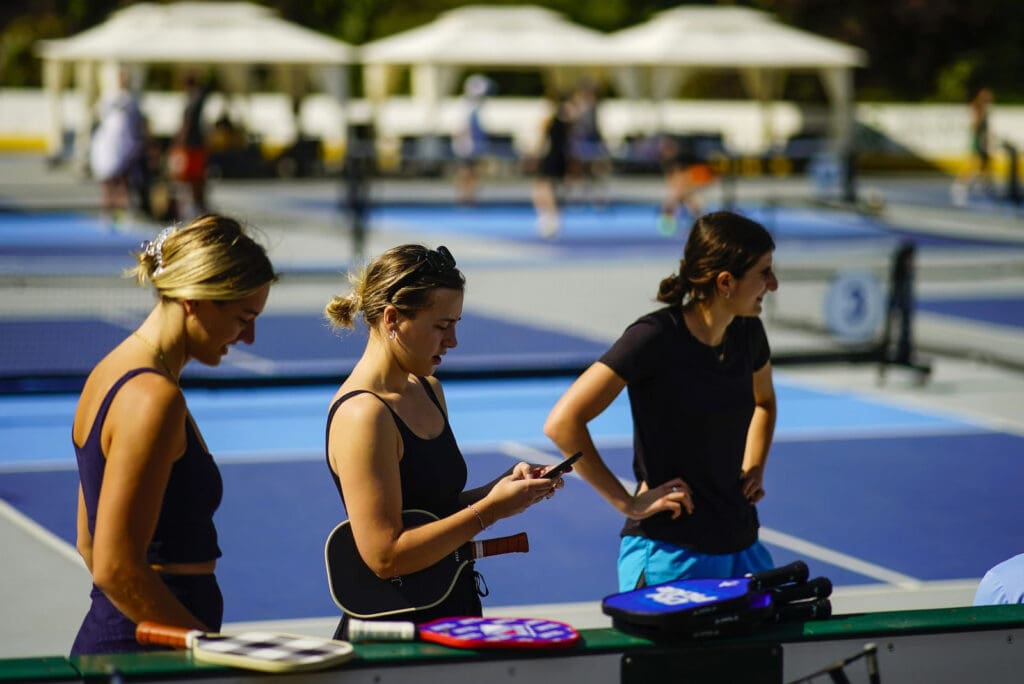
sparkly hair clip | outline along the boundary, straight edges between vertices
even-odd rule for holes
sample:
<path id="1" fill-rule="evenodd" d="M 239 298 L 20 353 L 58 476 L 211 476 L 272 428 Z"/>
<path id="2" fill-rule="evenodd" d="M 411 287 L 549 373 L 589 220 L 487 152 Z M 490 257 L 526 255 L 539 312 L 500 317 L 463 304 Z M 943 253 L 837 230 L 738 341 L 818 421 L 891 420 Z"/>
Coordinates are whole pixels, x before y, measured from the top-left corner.
<path id="1" fill-rule="evenodd" d="M 153 272 L 154 276 L 159 275 L 163 269 L 163 257 L 162 250 L 163 244 L 167 237 L 176 230 L 176 226 L 170 226 L 165 228 L 152 240 L 144 243 L 144 251 L 146 255 L 153 257 L 157 265 Z"/>

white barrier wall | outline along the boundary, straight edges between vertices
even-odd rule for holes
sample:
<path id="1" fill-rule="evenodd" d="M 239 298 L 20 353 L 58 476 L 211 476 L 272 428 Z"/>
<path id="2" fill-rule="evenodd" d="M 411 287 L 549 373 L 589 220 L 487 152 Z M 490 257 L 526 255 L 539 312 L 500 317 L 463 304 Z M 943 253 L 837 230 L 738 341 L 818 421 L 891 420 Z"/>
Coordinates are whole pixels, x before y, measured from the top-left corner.
<path id="1" fill-rule="evenodd" d="M 598 111 L 603 133 L 613 146 L 626 136 L 659 130 L 703 132 L 721 131 L 728 147 L 739 154 L 757 154 L 803 129 L 824 130 L 827 119 L 825 108 L 802 109 L 791 103 L 779 102 L 764 111 L 757 103 L 741 101 L 674 101 L 657 103 L 640 100 L 606 100 Z M 894 143 L 923 158 L 947 162 L 967 155 L 969 122 L 967 107 L 953 104 L 859 103 L 856 108 L 857 122 L 871 126 Z M 224 112 L 270 146 L 287 145 L 297 136 L 289 99 L 285 95 L 261 93 L 228 100 L 217 94 L 212 95 L 203 115 L 211 122 Z M 0 89 L 0 151 L 18 149 L 42 150 L 50 114 L 44 94 L 40 90 Z M 536 151 L 548 105 L 541 99 L 496 97 L 486 102 L 481 117 L 486 128 L 493 133 L 511 135 L 522 155 Z M 392 98 L 375 109 L 378 132 L 384 139 L 429 132 L 432 127 L 424 109 L 409 98 Z M 340 148 L 338 118 L 345 114 L 327 95 L 311 95 L 302 102 L 298 125 L 308 136 L 322 138 L 328 148 Z M 141 103 L 155 135 L 173 135 L 179 124 L 184 102 L 182 93 L 146 92 Z M 990 129 L 997 140 L 1008 140 L 1024 150 L 1024 107 L 994 104 Z M 458 128 L 463 104 L 454 97 L 443 102 L 433 132 L 451 134 Z M 67 92 L 62 100 L 65 130 L 74 131 L 85 110 L 77 95 Z M 366 100 L 349 102 L 347 115 L 354 120 L 367 120 L 375 110 Z"/>

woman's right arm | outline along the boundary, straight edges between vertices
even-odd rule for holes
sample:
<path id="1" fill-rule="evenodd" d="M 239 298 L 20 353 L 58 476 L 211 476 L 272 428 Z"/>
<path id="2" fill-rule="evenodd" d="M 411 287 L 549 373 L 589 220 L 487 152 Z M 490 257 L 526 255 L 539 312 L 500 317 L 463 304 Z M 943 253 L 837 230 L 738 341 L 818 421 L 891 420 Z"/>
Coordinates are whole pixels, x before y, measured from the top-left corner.
<path id="1" fill-rule="evenodd" d="M 400 438 L 389 411 L 379 400 L 369 395 L 359 395 L 348 400 L 334 415 L 330 428 L 329 460 L 345 494 L 345 503 L 355 543 L 364 562 L 378 577 L 387 578 L 407 574 L 432 566 L 481 532 L 482 527 L 520 512 L 544 498 L 554 487 L 553 481 L 532 477 L 528 464 L 517 464 L 512 474 L 502 479 L 480 500 L 443 519 L 413 528 L 405 528 L 402 519 L 403 501 L 399 470 Z"/>
<path id="2" fill-rule="evenodd" d="M 103 430 L 107 457 L 91 548 L 91 569 L 94 582 L 123 614 L 135 622 L 149 620 L 188 628 L 207 629 L 171 592 L 148 562 L 147 552 L 157 524 L 172 465 L 184 453 L 186 408 L 179 389 L 167 379 L 153 374 L 144 374 L 126 384 L 116 395 Z"/>
<path id="3" fill-rule="evenodd" d="M 588 423 L 605 411 L 626 386 L 626 382 L 604 363 L 598 362 L 588 368 L 573 384 L 559 400 L 551 411 L 544 425 L 544 432 L 566 456 L 580 450 L 585 455 L 574 464 L 574 471 L 590 484 L 619 512 L 632 519 L 642 519 L 667 510 L 676 518 L 684 510 L 692 513 L 692 498 L 687 484 L 678 477 L 636 496 L 629 493 L 600 457 L 588 428 Z M 679 491 L 672 492 L 672 487 L 678 487 Z"/>

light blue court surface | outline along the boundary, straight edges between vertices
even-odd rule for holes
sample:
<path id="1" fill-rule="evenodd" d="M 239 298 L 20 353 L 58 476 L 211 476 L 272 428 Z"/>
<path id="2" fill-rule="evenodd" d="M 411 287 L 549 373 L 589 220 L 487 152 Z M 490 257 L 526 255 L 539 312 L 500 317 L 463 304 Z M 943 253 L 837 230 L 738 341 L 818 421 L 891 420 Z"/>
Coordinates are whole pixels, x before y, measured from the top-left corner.
<path id="1" fill-rule="evenodd" d="M 111 223 L 98 215 L 79 212 L 47 212 L 43 213 L 0 211 L 0 272 L 6 275 L 21 274 L 119 274 L 124 268 L 133 264 L 131 253 L 139 248 L 141 243 L 155 236 L 156 229 L 151 226 L 127 222 Z"/>
<path id="2" fill-rule="evenodd" d="M 919 581 L 976 577 L 1020 546 L 1013 520 L 1018 512 L 1021 437 L 990 431 L 959 418 L 888 406 L 848 393 L 821 392 L 789 381 L 778 374 L 780 420 L 766 480 L 767 497 L 759 507 L 765 528 Z M 229 621 L 322 617 L 337 614 L 327 592 L 322 552 L 325 535 L 345 515 L 323 459 L 325 412 L 334 387 L 187 391 L 189 404 L 222 468 L 226 494 L 217 518 L 224 555 L 217 570 L 224 586 Z M 558 496 L 488 530 L 487 537 L 527 531 L 532 545 L 530 554 L 484 559 L 478 564 L 491 589 L 488 606 L 596 600 L 614 591 L 615 555 L 621 518 L 582 481 L 571 477 Z M 77 478 L 69 442 L 73 396 L 0 396 L 0 497 L 71 545 L 73 541 Z M 469 464 L 471 485 L 487 481 L 520 459 L 552 462 L 558 457 L 539 431 L 549 409 L 570 383 L 569 378 L 489 381 L 449 381 L 444 385 L 453 425 Z M 631 480 L 629 408 L 624 395 L 591 427 L 607 461 L 620 478 Z M 809 560 L 813 573 L 828 575 L 838 586 L 879 582 L 870 572 L 844 564 L 839 556 L 808 557 L 803 548 L 768 543 L 778 563 L 801 557 Z"/>
<path id="3" fill-rule="evenodd" d="M 386 204 L 373 207 L 368 216 L 369 230 L 414 232 L 422 234 L 441 234 L 460 233 L 476 237 L 545 245 L 561 257 L 591 256 L 597 251 L 613 249 L 633 254 L 657 252 L 671 246 L 678 249 L 693 219 L 684 213 L 677 219 L 678 230 L 672 235 L 661 234 L 657 228 L 660 209 L 656 203 L 616 202 L 605 205 L 569 203 L 560 210 L 561 229 L 557 239 L 545 240 L 537 234 L 535 209 L 528 203 L 509 202 L 484 204 L 469 207 L 446 204 Z M 764 202 L 741 204 L 730 208 L 763 224 L 780 245 L 799 243 L 806 246 L 831 242 L 867 242 L 884 246 L 908 239 L 923 247 L 939 248 L 989 247 L 1007 245 L 970 236 L 942 236 L 914 230 L 912 226 L 890 224 L 880 217 L 820 207 L 801 207 Z M 292 198 L 286 201 L 294 210 L 325 218 L 337 212 L 336 203 Z M 709 205 L 707 211 L 723 208 Z"/>
<path id="4" fill-rule="evenodd" d="M 125 253 L 138 247 L 141 241 L 153 236 L 154 230 L 149 226 L 127 222 L 113 223 L 99 216 L 78 212 L 52 212 L 40 213 L 0 212 L 0 254 L 40 255 L 49 253 L 68 254 Z"/>

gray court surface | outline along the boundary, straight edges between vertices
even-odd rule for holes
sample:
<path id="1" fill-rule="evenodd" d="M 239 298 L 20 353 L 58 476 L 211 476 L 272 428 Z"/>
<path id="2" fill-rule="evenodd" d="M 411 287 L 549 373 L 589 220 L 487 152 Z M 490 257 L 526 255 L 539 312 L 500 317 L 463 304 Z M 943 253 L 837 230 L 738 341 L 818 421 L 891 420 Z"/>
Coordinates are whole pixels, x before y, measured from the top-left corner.
<path id="1" fill-rule="evenodd" d="M 1020 209 L 981 201 L 964 210 L 950 205 L 946 177 L 864 177 L 860 183 L 887 198 L 881 216 L 922 236 L 986 242 L 969 249 L 922 249 L 918 259 L 917 293 L 923 299 L 966 302 L 968 311 L 952 306 L 917 312 L 914 329 L 918 352 L 932 364 L 932 375 L 924 384 L 915 372 L 892 367 L 881 381 L 877 366 L 842 363 L 778 368 L 787 377 L 821 389 L 852 392 L 904 407 L 957 415 L 1002 432 L 1024 436 L 1024 320 L 996 322 L 969 313 L 972 300 L 981 308 L 1012 307 L 1024 298 L 1024 219 Z M 677 265 L 681 242 L 661 253 L 581 254 L 544 241 L 496 239 L 464 231 L 419 231 L 401 226 L 371 227 L 365 252 L 373 256 L 396 244 L 413 241 L 449 245 L 469 278 L 466 309 L 527 324 L 541 325 L 598 340 L 612 341 L 631 320 L 652 307 L 651 293 L 658 280 Z M 86 608 L 88 577 L 73 550 L 0 499 L 0 539 L 5 577 L 0 585 L 0 657 L 64 653 Z M 262 229 L 277 267 L 286 271 L 338 268 L 337 289 L 346 287 L 340 270 L 357 261 L 342 213 L 309 211 L 308 206 L 336 203 L 342 188 L 336 180 L 298 181 L 212 181 L 211 204 L 217 210 L 246 220 Z M 0 157 L 0 205 L 12 210 L 98 210 L 99 188 L 67 169 L 48 170 L 37 156 Z M 836 612 L 951 606 L 970 603 L 977 577 L 907 589 L 892 584 L 845 588 L 835 596 Z M 450 183 L 444 181 L 386 180 L 373 187 L 376 201 L 448 202 L 454 197 Z M 740 202 L 801 201 L 811 194 L 805 179 L 750 179 L 736 186 Z M 324 280 L 294 278 L 275 289 L 273 305 L 281 310 L 300 310 L 325 297 Z M 523 613 L 566 620 L 580 627 L 605 624 L 595 604 L 521 607 Z M 612 180 L 607 189 L 613 199 L 659 203 L 662 189 L 660 178 Z M 528 202 L 529 180 L 502 179 L 484 182 L 481 202 Z M 819 336 L 775 324 L 766 316 L 775 350 L 813 349 L 828 343 Z M 934 496 L 949 497 L 950 506 L 984 506 L 984 501 L 957 500 L 955 479 Z M 321 633 L 330 628 L 323 621 L 287 624 L 288 631 Z M 814 257 L 835 262 L 856 258 L 852 251 Z M 781 269 L 780 309 L 787 284 L 785 269 Z M 1021 479 L 1024 464 L 1006 476 Z M 717 188 L 708 192 L 708 205 L 715 204 Z"/>

